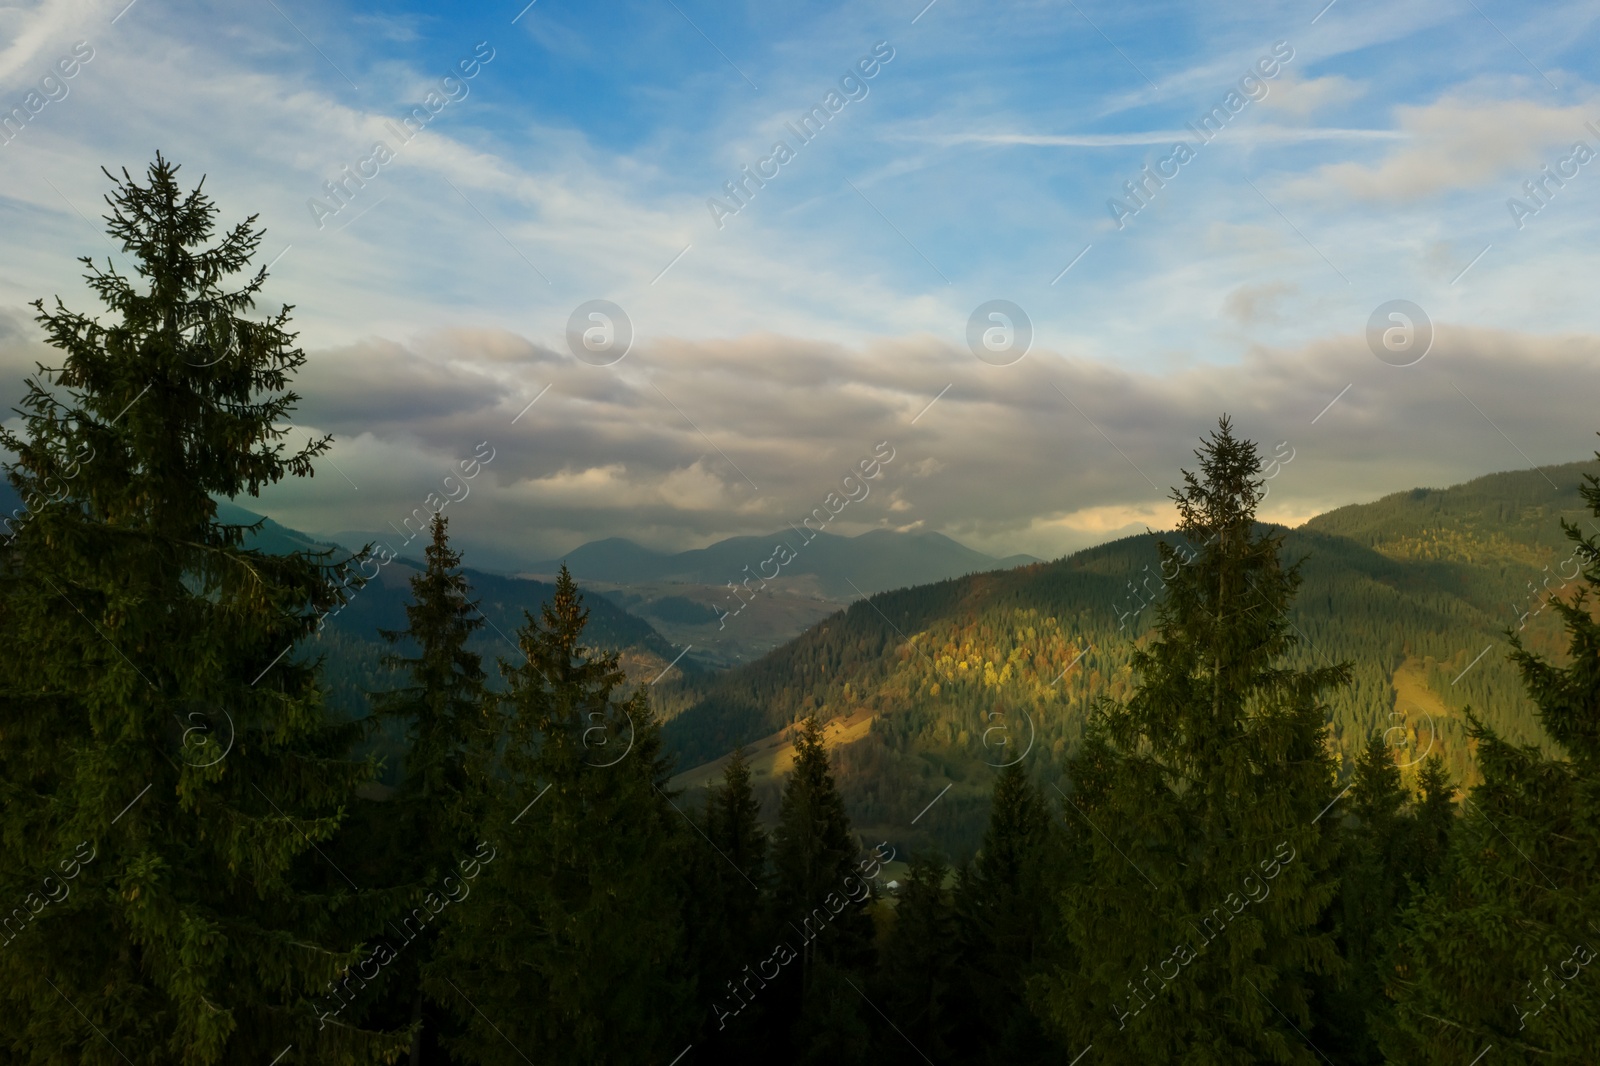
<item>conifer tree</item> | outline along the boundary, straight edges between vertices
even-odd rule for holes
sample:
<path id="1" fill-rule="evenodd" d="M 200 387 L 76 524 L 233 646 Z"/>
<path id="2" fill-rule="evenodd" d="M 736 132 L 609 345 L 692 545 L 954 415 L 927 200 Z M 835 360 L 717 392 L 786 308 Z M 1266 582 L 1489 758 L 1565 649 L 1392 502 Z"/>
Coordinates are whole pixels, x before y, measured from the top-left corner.
<path id="1" fill-rule="evenodd" d="M 701 1018 L 707 1029 L 699 1046 L 707 1061 L 744 1062 L 766 1051 L 770 1044 L 769 1010 L 776 1005 L 767 997 L 752 995 L 742 1008 L 730 993 L 728 983 L 755 979 L 750 992 L 759 991 L 760 971 L 776 965 L 771 959 L 775 939 L 770 920 L 770 877 L 767 867 L 768 838 L 759 820 L 759 804 L 752 789 L 750 771 L 742 745 L 731 753 L 720 785 L 707 790 L 702 847 L 691 847 L 693 882 L 686 919 L 698 981 L 697 1005 L 713 1004 Z"/>
<path id="2" fill-rule="evenodd" d="M 486 724 L 484 717 L 485 679 L 480 656 L 467 648 L 468 639 L 484 624 L 461 569 L 461 556 L 449 546 L 446 518 L 437 513 L 431 525 L 432 540 L 425 550 L 425 569 L 410 580 L 413 602 L 406 606 L 407 630 L 379 632 L 390 646 L 413 645 L 415 655 L 389 654 L 384 665 L 402 670 L 409 683 L 400 689 L 378 694 L 372 699 L 375 720 L 398 722 L 406 733 L 404 772 L 396 791 L 394 819 L 414 866 L 410 873 L 426 878 L 449 866 L 475 842 L 476 812 L 471 809 L 466 751 Z"/>
<path id="3" fill-rule="evenodd" d="M 414 1066 L 438 1051 L 442 1028 L 452 1028 L 439 1008 L 425 1006 L 419 975 L 434 953 L 436 939 L 402 920 L 432 891 L 440 892 L 449 877 L 459 879 L 462 861 L 475 862 L 481 808 L 481 781 L 469 780 L 468 750 L 485 740 L 485 678 L 480 656 L 467 648 L 468 641 L 484 624 L 461 568 L 461 556 L 449 544 L 446 518 L 434 515 L 424 569 L 410 580 L 413 602 L 405 606 L 408 628 L 400 631 L 379 630 L 386 643 L 412 653 L 391 652 L 383 664 L 401 670 L 407 685 L 372 696 L 374 724 L 393 723 L 405 738 L 403 774 L 390 801 L 364 808 L 360 826 L 367 850 L 389 884 L 401 887 L 403 909 L 390 918 L 413 939 L 405 941 L 400 959 L 385 980 L 389 1016 L 403 1017 L 412 1030 L 410 1060 Z"/>
<path id="4" fill-rule="evenodd" d="M 1393 1029 L 1382 1038 L 1385 1052 L 1395 1063 L 1420 1064 L 1469 1061 L 1492 1042 L 1496 1061 L 1573 1065 L 1592 1061 L 1600 1041 L 1600 951 L 1600 843 L 1600 631 L 1590 598 L 1600 581 L 1600 541 L 1563 519 L 1562 524 L 1584 563 L 1581 586 L 1572 600 L 1551 599 L 1567 630 L 1566 662 L 1559 665 L 1525 649 L 1517 632 L 1509 632 L 1512 656 L 1557 756 L 1505 741 L 1475 716 L 1470 718 L 1483 782 L 1473 788 L 1453 829 L 1444 868 L 1406 914 L 1406 927 L 1394 957 L 1389 991 L 1395 1001 Z M 1581 495 L 1600 516 L 1600 479 L 1587 474 Z"/>
<path id="5" fill-rule="evenodd" d="M 819 958 L 847 967 L 863 966 L 871 960 L 872 923 L 860 905 L 848 906 L 826 923 L 818 920 L 806 925 L 830 895 L 847 898 L 851 890 L 847 880 L 861 880 L 859 860 L 862 851 L 835 783 L 820 724 L 813 718 L 806 718 L 794 738 L 794 764 L 782 797 L 773 855 L 776 912 L 779 922 L 792 924 L 806 941 L 801 953 L 803 973 Z M 823 929 L 817 936 L 808 935 L 813 926 Z"/>
<path id="6" fill-rule="evenodd" d="M 1019 762 L 1003 768 L 995 782 L 989 820 L 979 851 L 966 875 L 959 880 L 955 903 L 959 913 L 968 1032 L 963 1037 L 982 1061 L 1004 1062 L 1035 1061 L 1049 1052 L 1049 1044 L 1028 1005 L 1027 981 L 1039 970 L 1051 919 L 1048 885 L 1051 865 L 1061 859 L 1053 845 L 1052 818 L 1043 798 Z"/>
<path id="7" fill-rule="evenodd" d="M 453 1049 L 471 1062 L 611 1066 L 636 1063 L 646 1050 L 677 1047 L 689 1027 L 690 976 L 684 972 L 681 870 L 686 862 L 683 820 L 665 791 L 670 771 L 661 750 L 660 731 L 643 688 L 624 701 L 615 698 L 625 679 L 615 654 L 603 654 L 583 641 L 588 612 L 570 574 L 563 566 L 553 599 L 517 633 L 524 662 L 500 665 L 509 683 L 503 735 L 474 754 L 474 765 L 504 749 L 491 780 L 484 835 L 492 851 L 470 896 L 445 910 L 446 934 L 441 956 L 426 975 L 430 996 L 450 1006 L 466 1030 Z"/>
<path id="8" fill-rule="evenodd" d="M 916 1041 L 914 1048 L 901 1042 L 882 1041 L 879 1060 L 900 1063 L 924 1062 L 923 1054 L 935 1061 L 953 1061 L 962 1019 L 961 958 L 955 907 L 946 881 L 951 870 L 940 854 L 931 852 L 911 858 L 909 872 L 895 903 L 893 925 L 885 945 L 875 1001 L 909 1039 Z"/>
<path id="9" fill-rule="evenodd" d="M 1430 754 L 1423 762 L 1418 776 L 1416 810 L 1415 872 L 1420 885 L 1430 885 L 1441 868 L 1448 852 L 1450 837 L 1457 820 L 1454 785 L 1450 779 L 1442 758 L 1437 754 Z"/>
<path id="10" fill-rule="evenodd" d="M 775 998 L 787 1008 L 797 1047 L 808 1048 L 814 1038 L 825 1042 L 812 1049 L 819 1055 L 839 1045 L 816 1027 L 825 1023 L 836 1032 L 854 1027 L 856 1006 L 847 994 L 850 980 L 859 986 L 873 959 L 874 926 L 865 906 L 873 899 L 873 881 L 863 876 L 859 846 L 834 779 L 819 722 L 807 717 L 794 737 L 794 763 L 782 797 L 773 851 L 774 925 L 781 935 L 792 934 L 799 958 L 779 973 Z"/>
<path id="11" fill-rule="evenodd" d="M 1309 1064 L 1320 1060 L 1300 1035 L 1310 1022 L 1308 974 L 1337 967 L 1332 938 L 1315 927 L 1336 889 L 1329 867 L 1338 846 L 1319 814 L 1333 797 L 1333 763 L 1327 750 L 1321 694 L 1349 678 L 1343 665 L 1296 669 L 1287 662 L 1297 643 L 1287 612 L 1299 582 L 1298 567 L 1280 563 L 1281 532 L 1257 527 L 1253 516 L 1263 488 L 1256 445 L 1234 437 L 1225 417 L 1196 453 L 1201 467 L 1173 494 L 1192 557 L 1169 543 L 1159 545 L 1166 590 L 1151 641 L 1131 656 L 1137 689 L 1125 702 L 1103 701 L 1071 766 L 1074 789 L 1067 806 L 1079 859 L 1058 895 L 1066 959 L 1037 981 L 1040 1006 L 1076 1055 L 1089 1042 L 1099 1063 L 1272 1061 Z"/>
<path id="12" fill-rule="evenodd" d="M 744 749 L 741 745 L 731 753 L 721 786 L 710 790 L 707 797 L 706 828 L 709 839 L 731 867 L 727 883 L 730 908 L 749 911 L 756 907 L 762 887 L 768 876 L 767 867 L 768 837 L 759 819 L 760 807 L 752 788 L 750 770 Z"/>
<path id="13" fill-rule="evenodd" d="M 269 556 L 241 547 L 248 527 L 220 523 L 214 498 L 252 495 L 286 477 L 309 477 L 329 437 L 286 452 L 283 427 L 298 398 L 288 384 L 305 359 L 288 330 L 289 307 L 261 319 L 250 317 L 267 274 L 246 272 L 263 236 L 252 216 L 214 239 L 218 209 L 199 187 L 184 192 L 175 166 L 158 155 L 142 185 L 124 170 L 109 196 L 108 234 L 133 263 L 134 277 L 81 259 L 104 315 L 33 305 L 61 364 L 29 380 L 21 433 L 0 430 L 0 443 L 16 456 L 5 472 L 25 498 L 48 500 L 18 530 L 4 561 L 4 632 L 0 634 L 0 888 L 7 905 L 44 885 L 57 898 L 0 949 L 0 1058 L 19 1063 L 170 1063 L 375 1061 L 400 1040 L 324 1017 L 312 1004 L 340 968 L 357 958 L 364 918 L 332 856 L 320 854 L 364 768 L 342 758 L 352 734 L 331 725 L 317 688 L 316 667 L 291 651 L 341 597 L 329 556 Z"/>
<path id="14" fill-rule="evenodd" d="M 884 1026 L 881 1018 L 864 998 L 860 972 L 847 970 L 821 956 L 813 964 L 808 977 L 794 1039 L 779 1053 L 780 1061 L 791 1061 L 800 1066 L 868 1066 L 882 1060 L 881 1048 L 891 1039 L 911 1039 L 903 1034 L 898 1036 Z"/>
<path id="15" fill-rule="evenodd" d="M 1322 981 L 1323 995 L 1315 1032 L 1319 1049 L 1350 1063 L 1380 1063 L 1382 1059 L 1372 1033 L 1387 1012 L 1383 968 L 1400 912 L 1410 894 L 1416 859 L 1416 825 L 1398 767 L 1382 736 L 1374 734 L 1358 757 L 1349 794 L 1351 815 L 1346 828 L 1338 904 L 1329 915 L 1337 924 L 1341 955 L 1347 964 L 1337 980 Z"/>

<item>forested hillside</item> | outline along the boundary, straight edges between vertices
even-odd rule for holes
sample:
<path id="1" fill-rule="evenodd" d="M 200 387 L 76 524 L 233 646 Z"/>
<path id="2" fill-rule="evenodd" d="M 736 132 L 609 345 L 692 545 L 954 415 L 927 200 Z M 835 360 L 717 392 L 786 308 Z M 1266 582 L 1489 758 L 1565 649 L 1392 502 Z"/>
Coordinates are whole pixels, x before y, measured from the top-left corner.
<path id="1" fill-rule="evenodd" d="M 761 660 L 719 675 L 659 687 L 667 738 L 686 770 L 813 714 L 825 719 L 868 711 L 872 728 L 836 752 L 852 816 L 869 826 L 906 825 L 947 782 L 955 786 L 918 825 L 920 833 L 958 849 L 975 845 L 995 769 L 1032 744 L 1046 780 L 1056 780 L 1096 699 L 1126 695 L 1131 654 L 1146 635 L 1164 579 L 1155 543 L 1175 535 L 1148 534 L 1123 539 L 1050 562 L 883 593 L 856 603 Z M 1559 629 L 1553 612 L 1540 607 L 1577 569 L 1558 519 L 1588 514 L 1578 490 L 1593 462 L 1493 475 L 1445 490 L 1422 489 L 1332 511 L 1287 534 L 1284 557 L 1305 560 L 1303 586 L 1288 616 L 1304 639 L 1295 661 L 1352 664 L 1352 683 L 1328 698 L 1335 754 L 1347 766 L 1374 733 L 1384 736 L 1410 774 L 1426 754 L 1439 753 L 1458 780 L 1477 779 L 1462 710 L 1469 706 L 1507 737 L 1532 744 L 1542 739 L 1508 658 L 1504 630 L 1525 624 L 1530 647 L 1551 651 Z"/>

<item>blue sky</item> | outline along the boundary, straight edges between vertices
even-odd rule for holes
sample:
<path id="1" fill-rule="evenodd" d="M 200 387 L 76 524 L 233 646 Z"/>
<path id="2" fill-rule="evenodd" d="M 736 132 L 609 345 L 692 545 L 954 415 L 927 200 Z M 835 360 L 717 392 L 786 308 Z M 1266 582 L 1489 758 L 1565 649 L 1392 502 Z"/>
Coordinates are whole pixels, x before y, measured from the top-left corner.
<path id="1" fill-rule="evenodd" d="M 248 5 L 122 1 L 19 4 L 0 11 L 0 103 L 17 108 L 79 40 L 94 54 L 1 149 L 0 400 L 13 404 L 39 347 L 26 302 L 49 293 L 85 305 L 74 256 L 110 252 L 91 221 L 107 184 L 98 167 L 141 169 L 158 147 L 208 184 L 228 219 L 259 213 L 273 299 L 292 303 L 308 353 L 301 428 L 334 432 L 340 443 L 313 483 L 277 488 L 255 508 L 310 530 L 379 529 L 411 511 L 455 460 L 490 438 L 498 456 L 454 526 L 465 543 L 505 566 L 614 534 L 669 548 L 780 528 L 815 505 L 841 469 L 887 438 L 906 460 L 852 526 L 938 529 L 985 550 L 1050 555 L 1167 520 L 1163 497 L 1199 433 L 1226 408 L 1255 439 L 1293 451 L 1267 511 L 1285 522 L 1384 492 L 1587 455 L 1600 311 L 1591 297 L 1600 163 L 1585 164 L 1535 201 L 1522 186 L 1560 168 L 1580 140 L 1600 152 L 1593 57 L 1600 3 L 1251 3 L 1231 5 L 1077 2 L 733 5 L 679 0 L 375 6 L 283 0 Z M 1364 333 L 1375 308 L 1397 298 L 1421 305 L 1438 332 L 1425 360 L 1405 368 L 1375 359 Z M 565 341 L 568 315 L 593 298 L 623 307 L 636 338 L 626 358 L 607 367 L 576 360 Z M 1004 367 L 974 358 L 966 338 L 973 309 L 996 298 L 1020 306 L 1034 330 L 1028 355 Z M 793 155 L 720 228 L 707 202 L 782 142 Z M 789 129 L 876 48 L 886 56 L 807 144 Z M 371 156 L 380 140 L 393 155 L 333 215 L 322 184 Z M 1194 152 L 1141 207 L 1123 186 L 1170 156 L 1177 138 Z M 1203 142 L 1187 126 L 1221 106 L 1221 133 Z M 403 143 L 392 126 L 421 105 L 427 127 Z M 490 55 L 464 84 L 441 82 L 475 53 Z M 1240 81 L 1277 49 L 1272 77 Z"/>

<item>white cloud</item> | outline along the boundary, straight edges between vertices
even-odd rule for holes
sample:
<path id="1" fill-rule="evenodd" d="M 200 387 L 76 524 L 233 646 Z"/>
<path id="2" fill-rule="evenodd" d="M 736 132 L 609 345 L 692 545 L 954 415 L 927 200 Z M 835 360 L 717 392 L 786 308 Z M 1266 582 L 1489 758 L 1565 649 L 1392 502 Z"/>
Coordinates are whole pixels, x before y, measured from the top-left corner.
<path id="1" fill-rule="evenodd" d="M 1265 109 L 1281 112 L 1297 120 L 1306 121 L 1313 112 L 1351 102 L 1365 94 L 1368 86 L 1341 75 L 1330 75 L 1314 78 L 1305 78 L 1301 72 L 1285 67 L 1279 81 L 1270 85 L 1268 94 L 1261 102 Z M 1386 131 L 1391 138 L 1401 136 L 1393 131 Z"/>
<path id="2" fill-rule="evenodd" d="M 1448 95 L 1429 105 L 1396 107 L 1397 122 L 1409 139 L 1373 164 L 1345 161 L 1322 166 L 1313 176 L 1288 182 L 1290 189 L 1302 195 L 1341 195 L 1376 201 L 1413 201 L 1452 190 L 1477 188 L 1511 174 L 1534 176 L 1542 163 L 1554 163 L 1551 151 L 1580 139 L 1597 143 L 1584 123 L 1600 115 L 1594 104 L 1555 108 L 1529 100 L 1484 100 Z"/>
<path id="3" fill-rule="evenodd" d="M 1193 145 L 1198 137 L 1190 128 L 1108 134 L 1053 134 L 1018 132 L 977 132 L 943 135 L 926 138 L 943 147 L 966 145 L 1105 148 L 1132 146 L 1168 146 L 1180 141 Z M 1229 129 L 1227 140 L 1244 144 L 1307 143 L 1317 141 L 1393 141 L 1407 139 L 1407 134 L 1395 130 L 1304 127 L 1292 127 L 1258 124 Z"/>

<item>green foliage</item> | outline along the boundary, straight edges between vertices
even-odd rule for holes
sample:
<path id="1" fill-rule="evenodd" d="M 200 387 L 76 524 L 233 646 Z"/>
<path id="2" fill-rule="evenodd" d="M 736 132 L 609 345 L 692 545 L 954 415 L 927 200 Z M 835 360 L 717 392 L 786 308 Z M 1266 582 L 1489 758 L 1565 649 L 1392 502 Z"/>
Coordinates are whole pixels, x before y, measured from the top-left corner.
<path id="1" fill-rule="evenodd" d="M 1053 1050 L 1028 1005 L 1027 983 L 1038 975 L 1047 958 L 1047 945 L 1053 926 L 1050 890 L 1052 867 L 1061 861 L 1059 836 L 1049 808 L 1018 762 L 1003 769 L 995 781 L 988 825 L 978 855 L 958 880 L 956 895 L 967 1011 L 967 1047 L 979 1049 L 981 1059 L 999 1064 L 1040 1060 Z"/>
<path id="2" fill-rule="evenodd" d="M 485 676 L 479 655 L 467 648 L 470 637 L 484 625 L 460 566 L 460 555 L 449 547 L 446 518 L 435 514 L 431 529 L 432 541 L 426 550 L 426 569 L 410 580 L 414 602 L 405 608 L 409 627 L 403 631 L 382 630 L 381 635 L 391 646 L 410 643 L 415 655 L 390 654 L 383 665 L 404 672 L 411 684 L 375 696 L 372 705 L 377 722 L 397 721 L 405 730 L 405 765 L 395 797 L 397 822 L 416 861 L 415 871 L 430 879 L 453 867 L 455 858 L 472 847 L 478 812 L 472 809 L 468 784 L 467 751 L 485 727 Z"/>
<path id="3" fill-rule="evenodd" d="M 373 1008 L 374 1016 L 411 1031 L 413 1063 L 440 1046 L 442 1029 L 452 1029 L 445 1011 L 424 1001 L 419 978 L 436 951 L 435 931 L 419 928 L 415 918 L 428 915 L 427 892 L 447 892 L 463 878 L 462 864 L 476 854 L 483 796 L 482 782 L 471 779 L 468 751 L 485 744 L 487 694 L 480 656 L 468 649 L 468 641 L 483 624 L 460 566 L 461 558 L 449 545 L 446 518 L 435 514 L 424 569 L 409 581 L 413 602 L 405 607 L 408 626 L 404 631 L 379 630 L 391 648 L 404 647 L 413 654 L 390 653 L 382 664 L 409 684 L 371 695 L 371 727 L 386 729 L 404 755 L 398 783 L 386 802 L 359 804 L 345 837 L 345 851 L 360 856 L 363 868 L 395 888 L 401 908 L 388 915 L 390 928 L 409 938 L 397 945 L 399 960 L 384 971 L 382 1000 Z"/>
<path id="4" fill-rule="evenodd" d="M 799 1020 L 790 1008 L 779 1016 L 793 1028 L 795 1043 L 802 1048 L 821 1036 L 816 1029 L 803 1023 L 804 1017 L 827 1016 L 845 1026 L 840 1010 L 855 1011 L 842 990 L 852 977 L 859 986 L 872 961 L 874 929 L 864 905 L 873 897 L 857 887 L 867 884 L 858 861 L 862 851 L 836 788 L 818 721 L 807 718 L 796 734 L 794 763 L 783 794 L 773 849 L 773 927 L 794 933 L 800 959 L 785 969 L 776 984 L 780 1004 L 800 1004 Z"/>
<path id="5" fill-rule="evenodd" d="M 1407 904 L 1436 876 L 1455 817 L 1452 788 L 1439 756 L 1429 755 L 1419 775 L 1420 795 L 1415 797 L 1404 787 L 1394 754 L 1381 735 L 1373 735 L 1359 759 L 1349 789 L 1349 816 L 1344 820 L 1339 899 L 1330 916 L 1335 917 L 1340 953 L 1347 965 L 1338 980 L 1321 981 L 1321 1002 L 1313 1034 L 1320 1049 L 1350 1063 L 1382 1063 L 1376 1035 L 1389 1029 L 1391 1004 L 1385 993 L 1389 959 Z"/>
<path id="6" fill-rule="evenodd" d="M 471 896 L 446 912 L 446 943 L 425 984 L 431 997 L 450 1006 L 465 1030 L 453 1049 L 470 1062 L 493 1064 L 529 1061 L 603 1066 L 637 1062 L 641 1049 L 677 1046 L 685 1033 L 690 979 L 682 962 L 683 828 L 664 787 L 670 775 L 661 755 L 659 730 L 642 689 L 622 702 L 613 697 L 624 680 L 615 655 L 601 655 L 585 643 L 586 610 L 570 575 L 563 570 L 551 601 L 517 633 L 524 661 L 500 666 L 509 683 L 503 727 L 479 744 L 471 755 L 489 790 L 483 835 L 497 851 Z"/>
<path id="7" fill-rule="evenodd" d="M 375 1062 L 399 1040 L 342 1023 L 319 1029 L 311 1000 L 356 952 L 372 921 L 332 862 L 315 849 L 335 833 L 352 790 L 368 770 L 343 758 L 352 736 L 329 723 L 311 665 L 289 654 L 340 596 L 327 556 L 265 555 L 241 547 L 248 528 L 219 520 L 213 496 L 251 495 L 286 477 L 309 477 L 327 438 L 286 453 L 281 429 L 298 397 L 287 386 L 306 358 L 294 344 L 287 307 L 261 321 L 250 318 L 266 273 L 244 274 L 263 237 L 251 217 L 213 240 L 217 208 L 199 188 L 184 192 L 175 167 L 158 156 L 142 185 L 124 171 L 108 198 L 111 239 L 134 260 L 136 278 L 81 260 L 107 317 L 34 304 L 61 365 L 29 379 L 21 434 L 0 430 L 0 443 L 17 456 L 6 472 L 25 498 L 54 498 L 21 527 L 3 559 L 0 680 L 0 886 L 9 906 L 68 855 L 92 853 L 61 896 L 0 950 L 0 1044 L 8 1061 L 33 1064 L 269 1062 L 292 1043 L 286 1062 Z"/>
<path id="8" fill-rule="evenodd" d="M 1589 595 L 1600 582 L 1600 545 L 1575 524 L 1562 523 L 1584 564 L 1583 586 L 1573 600 L 1552 603 L 1568 634 L 1564 665 L 1525 649 L 1518 633 L 1510 634 L 1512 655 L 1558 757 L 1533 747 L 1508 743 L 1484 723 L 1473 723 L 1483 781 L 1473 789 L 1451 843 L 1445 870 L 1409 911 L 1393 970 L 1394 1026 L 1383 1041 L 1392 1062 L 1441 1064 L 1477 1054 L 1491 1042 L 1499 1061 L 1575 1063 L 1591 1061 L 1600 1040 L 1600 981 L 1590 967 L 1595 957 L 1596 907 L 1600 902 L 1600 626 L 1594 619 Z M 1594 514 L 1600 515 L 1600 481 L 1590 475 L 1582 493 Z"/>
<path id="9" fill-rule="evenodd" d="M 712 1061 L 743 1062 L 762 1053 L 770 1038 L 768 1014 L 773 1001 L 759 993 L 763 969 L 770 971 L 775 932 L 770 913 L 770 878 L 767 866 L 769 845 L 742 748 L 735 749 L 726 767 L 722 784 L 707 793 L 702 830 L 704 846 L 693 848 L 686 921 L 697 980 L 696 1003 L 710 1005 L 717 1024 L 709 1025 L 699 1046 Z M 729 984 L 752 983 L 738 992 L 751 998 L 745 1006 L 741 997 L 729 998 Z"/>
<path id="10" fill-rule="evenodd" d="M 879 1019 L 861 991 L 861 978 L 823 959 L 814 964 L 795 1031 L 804 1038 L 798 1045 L 798 1053 L 791 1059 L 781 1051 L 782 1058 L 799 1066 L 866 1066 L 879 1060 L 879 1047 L 887 1043 L 883 1033 L 871 1022 Z"/>
<path id="11" fill-rule="evenodd" d="M 1201 468 L 1174 495 L 1193 556 L 1163 543 L 1162 565 L 1177 564 L 1157 614 L 1157 638 L 1132 656 L 1138 687 L 1126 702 L 1105 701 L 1072 768 L 1072 865 L 1057 892 L 1069 960 L 1037 981 L 1039 1004 L 1062 1035 L 1095 1043 L 1098 1061 L 1316 1062 L 1297 1030 L 1310 1024 L 1309 976 L 1337 968 L 1333 939 L 1315 926 L 1336 891 L 1330 867 L 1338 846 L 1317 816 L 1333 796 L 1334 765 L 1326 748 L 1322 694 L 1349 679 L 1344 666 L 1286 669 L 1281 663 L 1297 639 L 1285 614 L 1300 580 L 1297 567 L 1280 565 L 1281 535 L 1256 528 L 1253 518 L 1262 483 L 1255 444 L 1235 439 L 1225 418 L 1197 453 Z"/>
<path id="12" fill-rule="evenodd" d="M 875 1001 L 904 1034 L 914 1034 L 915 1047 L 887 1043 L 881 1058 L 894 1063 L 922 1062 L 924 1055 L 936 1061 L 951 1061 L 964 1019 L 961 943 L 954 901 L 946 882 L 950 871 L 947 861 L 935 852 L 912 858 L 908 878 L 902 882 L 876 985 L 879 991 Z"/>
<path id="13" fill-rule="evenodd" d="M 862 851 L 835 785 L 819 724 L 815 719 L 806 719 L 795 739 L 794 766 L 786 784 L 774 842 L 773 858 L 777 920 L 803 928 L 828 898 L 848 895 L 852 879 L 859 879 L 858 859 Z M 871 922 L 859 906 L 850 905 L 826 923 L 829 933 L 808 939 L 802 954 L 802 972 L 807 975 L 818 958 L 842 966 L 858 966 L 870 958 Z"/>
<path id="14" fill-rule="evenodd" d="M 215 237 L 215 206 L 158 155 L 144 183 L 114 179 L 109 230 L 137 265 L 133 279 L 84 261 L 108 319 L 35 304 L 62 365 L 30 378 L 21 431 L 0 431 L 27 515 L 9 524 L 0 567 L 0 1058 L 9 1063 L 364 1063 L 410 1061 L 620 1066 L 642 1061 L 1003 1064 L 1093 1062 L 1424 1064 L 1589 1062 L 1600 1043 L 1600 979 L 1592 970 L 1600 890 L 1600 538 L 1561 521 L 1579 571 L 1553 582 L 1550 522 L 1568 501 L 1511 474 L 1334 511 L 1294 534 L 1256 524 L 1260 455 L 1223 419 L 1175 494 L 1184 546 L 1139 537 L 1058 562 L 888 594 L 854 606 L 764 661 L 661 700 L 687 709 L 672 730 L 684 750 L 702 754 L 800 722 L 781 798 L 737 748 L 694 822 L 671 792 L 662 730 L 644 687 L 624 692 L 630 670 L 667 650 L 644 624 L 606 606 L 593 621 L 567 571 L 549 588 L 466 572 L 439 516 L 406 602 L 375 587 L 328 629 L 319 621 L 348 599 L 352 564 L 230 502 L 288 477 L 309 476 L 327 438 L 288 451 L 282 438 L 301 364 L 287 312 L 251 318 L 265 275 L 246 271 L 261 238 L 251 219 Z M 865 860 L 851 811 L 903 834 L 970 842 L 976 853 L 953 873 L 940 851 L 918 851 L 895 899 L 878 897 L 882 851 Z M 486 632 L 535 590 L 549 593 L 537 617 L 527 611 L 497 685 L 482 670 Z M 1148 615 L 1132 620 L 1125 575 L 1153 550 L 1161 587 Z M 821 719 L 866 708 L 875 714 L 868 738 L 827 750 Z M 1469 658 L 1510 591 L 1509 663 Z M 394 757 L 389 788 L 357 759 L 366 730 Z M 1423 738 L 1401 698 L 1441 715 Z M 1600 519 L 1600 477 L 1589 475 L 1579 497 Z M 1452 771 L 1471 788 L 1459 818 Z"/>

